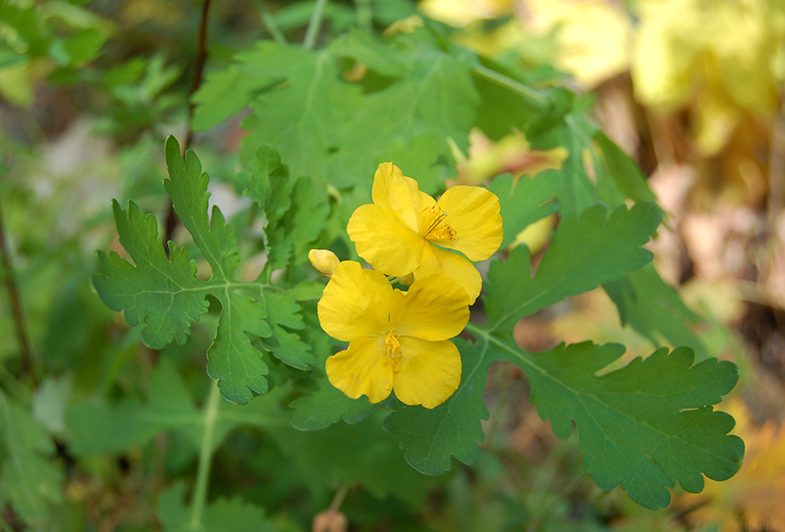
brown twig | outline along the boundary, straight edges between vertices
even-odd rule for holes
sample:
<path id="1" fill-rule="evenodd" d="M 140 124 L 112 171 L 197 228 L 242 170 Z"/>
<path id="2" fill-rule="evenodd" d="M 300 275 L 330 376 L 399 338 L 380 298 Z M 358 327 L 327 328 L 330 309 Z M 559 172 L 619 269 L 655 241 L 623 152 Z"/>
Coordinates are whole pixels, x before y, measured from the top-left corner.
<path id="1" fill-rule="evenodd" d="M 186 151 L 190 146 L 193 136 L 193 121 L 195 106 L 192 100 L 194 94 L 200 87 L 202 82 L 204 65 L 206 61 L 207 54 L 206 50 L 209 8 L 212 0 L 204 0 L 199 35 L 193 81 L 189 93 L 189 108 L 187 120 L 187 131 L 185 139 L 182 145 L 182 153 L 184 157 Z M 168 256 L 170 252 L 168 243 L 172 238 L 174 232 L 180 221 L 170 201 L 166 219 L 165 233 L 163 242 Z"/>
<path id="2" fill-rule="evenodd" d="M 18 287 L 12 262 L 11 252 L 6 237 L 2 209 L 2 202 L 0 202 L 0 257 L 5 284 L 9 299 L 16 334 L 22 354 L 23 369 L 30 379 L 33 387 L 38 387 L 38 380 L 35 370 L 33 350 L 27 332 L 26 323 Z"/>

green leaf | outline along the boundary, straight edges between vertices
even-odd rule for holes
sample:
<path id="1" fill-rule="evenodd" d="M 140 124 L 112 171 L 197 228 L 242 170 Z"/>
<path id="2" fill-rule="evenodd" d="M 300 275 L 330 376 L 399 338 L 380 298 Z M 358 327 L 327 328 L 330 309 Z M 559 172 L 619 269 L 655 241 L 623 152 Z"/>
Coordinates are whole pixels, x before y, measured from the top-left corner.
<path id="1" fill-rule="evenodd" d="M 650 339 L 656 345 L 661 345 L 662 340 L 671 345 L 688 346 L 695 351 L 697 360 L 702 361 L 710 356 L 705 344 L 690 330 L 689 324 L 698 322 L 699 317 L 682 302 L 676 291 L 662 279 L 652 265 L 648 265 L 619 279 L 602 285 L 617 307 L 623 323 L 631 326 L 639 333 Z"/>
<path id="2" fill-rule="evenodd" d="M 177 368 L 167 359 L 163 358 L 149 376 L 149 388 L 144 398 L 129 396 L 115 404 L 96 398 L 72 405 L 67 412 L 66 423 L 72 437 L 71 450 L 77 454 L 117 453 L 149 442 L 158 434 L 165 431 L 179 431 L 186 435 L 195 448 L 201 447 L 206 423 L 206 412 L 198 409 Z M 212 449 L 219 447 L 228 433 L 241 424 L 261 426 L 271 422 L 270 416 L 263 411 L 253 410 L 253 404 L 242 406 L 221 400 L 215 419 L 209 422 L 214 423 Z"/>
<path id="3" fill-rule="evenodd" d="M 625 347 L 617 344 L 597 345 L 586 343 L 559 347 L 549 352 L 527 353 L 512 345 L 490 340 L 498 356 L 520 366 L 526 373 L 532 388 L 532 398 L 543 420 L 550 419 L 554 432 L 564 440 L 571 434 L 574 421 L 580 436 L 580 446 L 584 453 L 584 469 L 602 489 L 610 490 L 620 484 L 635 502 L 649 509 L 665 508 L 670 502 L 669 490 L 678 482 L 686 491 L 697 493 L 704 488 L 703 475 L 718 481 L 729 479 L 739 468 L 744 454 L 744 443 L 739 437 L 726 434 L 736 425 L 732 416 L 712 409 L 738 382 L 738 367 L 730 362 L 710 359 L 693 366 L 694 353 L 688 348 L 679 348 L 668 354 L 668 349 L 660 349 L 645 359 L 637 358 L 624 368 L 601 376 L 596 374 L 622 355 Z"/>
<path id="4" fill-rule="evenodd" d="M 434 409 L 401 406 L 399 410 L 386 417 L 384 421 L 384 430 L 403 435 L 400 446 L 406 450 L 405 459 L 413 468 L 427 475 L 439 475 L 451 469 L 451 455 L 467 465 L 473 465 L 478 457 L 477 444 L 485 440 L 480 421 L 489 419 L 482 395 L 489 366 L 494 360 L 485 350 L 458 338 L 455 342 L 461 354 L 463 367 L 460 386 L 446 402 Z"/>
<path id="5" fill-rule="evenodd" d="M 500 248 L 504 249 L 515 240 L 517 235 L 529 225 L 557 211 L 560 205 L 552 200 L 554 195 L 562 184 L 561 173 L 554 171 L 543 172 L 532 178 L 523 178 L 516 180 L 509 174 L 498 176 L 491 181 L 489 189 L 499 198 L 503 223 L 504 238 Z"/>
<path id="6" fill-rule="evenodd" d="M 463 145 L 474 119 L 479 97 L 472 81 L 469 66 L 455 58 L 433 48 L 424 48 L 422 54 L 404 76 L 385 88 L 365 95 L 360 105 L 352 114 L 351 119 L 342 124 L 338 132 L 339 149 L 331 159 L 331 182 L 339 188 L 362 184 L 369 189 L 379 156 L 387 152 L 396 139 L 409 139 L 423 135 L 437 135 L 443 139 L 446 153 L 446 138 L 451 137 Z"/>
<path id="7" fill-rule="evenodd" d="M 320 390 L 312 395 L 303 396 L 293 401 L 289 406 L 295 410 L 291 413 L 290 420 L 293 426 L 299 430 L 308 431 L 321 430 L 342 420 L 348 424 L 355 424 L 366 419 L 377 407 L 368 401 L 367 397 L 362 397 L 358 399 L 352 399 L 336 388 L 331 385 L 325 376 L 320 382 Z"/>
<path id="8" fill-rule="evenodd" d="M 330 149 L 335 146 L 335 136 L 339 125 L 347 122 L 348 112 L 355 107 L 360 93 L 360 88 L 343 80 L 338 69 L 337 59 L 329 49 L 313 52 L 294 46 L 284 46 L 269 42 L 260 42 L 255 50 L 238 55 L 235 68 L 244 75 L 259 78 L 273 79 L 280 82 L 273 91 L 264 92 L 250 102 L 254 112 L 243 120 L 243 127 L 250 132 L 243 142 L 241 156 L 246 162 L 253 160 L 257 147 L 269 142 L 274 144 L 283 158 L 290 165 L 293 176 L 308 175 L 320 183 L 325 178 L 325 160 Z"/>
<path id="9" fill-rule="evenodd" d="M 319 238 L 321 231 L 325 226 L 330 213 L 326 189 L 320 194 L 316 192 L 315 185 L 306 178 L 291 179 L 288 167 L 282 164 L 278 152 L 271 145 L 263 145 L 257 151 L 253 166 L 253 173 L 242 173 L 241 178 L 246 188 L 245 195 L 259 204 L 265 212 L 265 246 L 269 258 L 264 270 L 268 273 L 291 264 L 296 266 L 306 262 L 308 251 Z"/>
<path id="10" fill-rule="evenodd" d="M 600 130 L 592 137 L 595 143 L 594 150 L 597 157 L 597 180 L 600 191 L 610 189 L 617 191 L 618 203 L 611 203 L 610 199 L 611 193 L 602 194 L 604 200 L 612 206 L 616 206 L 628 198 L 634 201 L 655 201 L 656 197 L 648 186 L 646 179 L 638 165 Z"/>
<path id="11" fill-rule="evenodd" d="M 28 412 L 7 400 L 5 395 L 0 389 L 0 445 L 2 460 L 0 464 L 0 500 L 7 499 L 25 522 L 36 528 L 43 528 L 48 522 L 51 504 L 62 501 L 63 483 L 63 473 L 49 460 L 56 451 L 54 444 L 42 425 L 35 420 Z"/>
<path id="12" fill-rule="evenodd" d="M 537 404 L 543 419 L 551 418 L 557 435 L 562 438 L 569 436 L 574 418 L 580 431 L 586 471 L 592 473 L 599 486 L 608 490 L 620 483 L 636 502 L 648 508 L 663 508 L 670 501 L 666 488 L 678 481 L 687 491 L 699 491 L 703 488 L 702 474 L 718 480 L 729 478 L 738 469 L 743 452 L 742 440 L 726 434 L 734 426 L 731 416 L 711 410 L 738 381 L 738 367 L 711 359 L 692 367 L 693 351 L 683 347 L 667 357 L 667 350 L 658 351 L 643 362 L 639 358 L 623 369 L 597 377 L 597 373 L 622 356 L 623 345 L 595 346 L 581 344 L 544 353 L 526 353 L 515 344 L 511 331 L 518 319 L 564 297 L 587 290 L 645 264 L 651 257 L 642 247 L 659 223 L 661 212 L 654 204 L 643 202 L 628 210 L 622 206 L 609 216 L 602 204 L 585 210 L 579 217 L 565 217 L 533 279 L 530 275 L 530 257 L 525 245 L 512 250 L 506 262 L 492 261 L 488 275 L 486 303 L 487 324 L 466 326 L 477 342 L 456 341 L 463 359 L 462 383 L 452 397 L 436 408 L 403 407 L 385 420 L 385 429 L 404 436 L 400 445 L 406 449 L 406 460 L 416 469 L 429 475 L 449 471 L 451 455 L 470 465 L 477 459 L 477 443 L 483 440 L 481 421 L 488 417 L 481 395 L 489 365 L 496 361 L 514 362 L 525 371 L 532 385 L 532 401 Z"/>
<path id="13" fill-rule="evenodd" d="M 606 206 L 599 204 L 585 210 L 579 217 L 571 216 L 563 219 L 534 277 L 529 276 L 531 268 L 528 250 L 523 245 L 514 249 L 505 263 L 492 261 L 489 281 L 486 285 L 486 305 L 488 316 L 488 327 L 500 334 L 510 333 L 518 320 L 568 296 L 591 290 L 600 284 L 618 278 L 626 272 L 640 268 L 652 259 L 651 253 L 642 248 L 661 221 L 662 212 L 654 203 L 644 202 L 634 205 L 629 211 L 623 205 L 608 216 Z"/>
<path id="14" fill-rule="evenodd" d="M 300 329 L 299 308 L 290 294 L 275 286 L 258 282 L 246 283 L 233 280 L 233 273 L 241 261 L 234 234 L 216 206 L 208 218 L 208 174 L 202 173 L 199 159 L 190 150 L 183 159 L 176 139 L 169 137 L 166 144 L 166 157 L 170 178 L 164 182 L 175 210 L 211 269 L 212 275 L 208 282 L 195 278 L 196 266 L 185 251 L 170 243 L 171 258 L 167 260 L 154 217 L 145 215 L 131 202 L 127 216 L 115 201 L 114 206 L 120 241 L 134 262 L 134 267 L 114 252 L 108 256 L 99 252 L 101 271 L 93 280 L 98 293 L 107 305 L 116 310 L 122 310 L 129 325 L 142 324 L 142 338 L 149 347 L 161 349 L 174 338 L 180 344 L 184 343 L 191 326 L 208 308 L 207 296 L 211 295 L 221 303 L 221 314 L 215 339 L 208 351 L 208 374 L 219 381 L 222 393 L 229 401 L 244 404 L 252 397 L 252 392 L 265 393 L 268 387 L 266 377 L 268 366 L 259 350 L 252 342 L 252 337 L 263 339 L 262 348 L 283 361 L 303 369 L 314 361 L 307 347 L 285 329 Z M 269 204 L 270 212 L 279 205 Z"/>
<path id="15" fill-rule="evenodd" d="M 275 532 L 276 528 L 266 516 L 263 508 L 235 497 L 230 499 L 220 498 L 212 502 L 204 510 L 197 522 L 200 530 L 206 532 L 223 532 L 229 530 L 240 530 L 252 532 Z M 158 516 L 166 532 L 183 532 L 194 530 L 192 510 L 183 503 L 186 485 L 182 482 L 176 482 L 160 494 L 158 502 Z"/>

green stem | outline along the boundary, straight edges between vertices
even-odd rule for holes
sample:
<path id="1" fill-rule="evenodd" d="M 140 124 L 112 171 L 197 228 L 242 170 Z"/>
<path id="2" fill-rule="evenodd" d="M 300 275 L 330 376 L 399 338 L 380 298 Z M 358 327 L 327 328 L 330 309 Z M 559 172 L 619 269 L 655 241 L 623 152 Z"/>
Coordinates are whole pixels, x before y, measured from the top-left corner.
<path id="1" fill-rule="evenodd" d="M 512 78 L 482 65 L 475 65 L 472 69 L 474 73 L 487 79 L 499 85 L 509 89 L 537 103 L 541 104 L 545 103 L 545 98 L 541 92 L 531 88 Z"/>
<path id="2" fill-rule="evenodd" d="M 368 33 L 371 33 L 373 29 L 372 20 L 372 8 L 370 0 L 355 0 L 356 9 L 358 25 L 362 30 Z"/>
<path id="3" fill-rule="evenodd" d="M 321 23 L 324 8 L 328 0 L 317 0 L 307 29 L 303 44 L 303 48 L 306 50 L 310 50 L 314 47 L 316 39 Z"/>
<path id="4" fill-rule="evenodd" d="M 191 503 L 191 516 L 189 530 L 195 532 L 202 530 L 202 518 L 207 498 L 207 493 L 213 454 L 215 426 L 218 418 L 219 405 L 221 397 L 218 380 L 214 380 L 205 406 L 204 421 L 204 430 L 201 445 L 196 484 Z"/>
<path id="5" fill-rule="evenodd" d="M 17 338 L 22 355 L 22 363 L 25 372 L 28 376 L 35 389 L 39 385 L 35 369 L 35 361 L 32 346 L 28 336 L 25 317 L 13 266 L 10 248 L 7 242 L 3 220 L 2 206 L 0 202 L 0 257 L 1 267 L 8 295 L 10 309 L 14 323 Z"/>
<path id="6" fill-rule="evenodd" d="M 268 32 L 279 45 L 286 45 L 287 43 L 285 37 L 279 28 L 274 18 L 267 8 L 263 0 L 257 0 L 256 3 L 258 7 L 263 25 Z"/>

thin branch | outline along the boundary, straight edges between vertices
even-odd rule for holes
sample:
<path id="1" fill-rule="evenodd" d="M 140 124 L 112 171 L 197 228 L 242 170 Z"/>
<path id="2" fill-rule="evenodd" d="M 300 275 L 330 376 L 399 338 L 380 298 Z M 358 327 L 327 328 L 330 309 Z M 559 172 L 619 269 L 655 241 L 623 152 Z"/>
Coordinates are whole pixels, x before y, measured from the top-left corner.
<path id="1" fill-rule="evenodd" d="M 287 42 L 285 37 L 279 28 L 274 18 L 267 8 L 263 0 L 256 0 L 256 3 L 259 10 L 263 25 L 268 32 L 279 45 L 286 45 Z"/>
<path id="2" fill-rule="evenodd" d="M 193 120 L 195 108 L 193 101 L 193 96 L 200 87 L 202 82 L 203 74 L 203 70 L 207 55 L 206 50 L 209 8 L 212 0 L 204 0 L 200 28 L 194 72 L 194 76 L 188 98 L 189 102 L 189 107 L 187 121 L 187 131 L 185 139 L 182 145 L 182 154 L 185 155 L 186 150 L 189 148 L 193 137 Z M 173 234 L 179 223 L 179 219 L 170 201 L 166 219 L 165 232 L 163 240 L 167 255 L 168 256 L 170 252 L 168 243 L 172 238 Z"/>
<path id="3" fill-rule="evenodd" d="M 2 270 L 14 325 L 17 338 L 22 354 L 23 369 L 30 379 L 34 388 L 38 386 L 33 349 L 27 331 L 26 322 L 13 266 L 10 248 L 6 238 L 2 209 L 2 203 L 0 200 L 0 259 L 2 263 Z"/>
<path id="4" fill-rule="evenodd" d="M 309 50 L 313 49 L 321 24 L 324 8 L 327 3 L 327 0 L 317 0 L 307 29 L 303 44 L 304 50 Z"/>

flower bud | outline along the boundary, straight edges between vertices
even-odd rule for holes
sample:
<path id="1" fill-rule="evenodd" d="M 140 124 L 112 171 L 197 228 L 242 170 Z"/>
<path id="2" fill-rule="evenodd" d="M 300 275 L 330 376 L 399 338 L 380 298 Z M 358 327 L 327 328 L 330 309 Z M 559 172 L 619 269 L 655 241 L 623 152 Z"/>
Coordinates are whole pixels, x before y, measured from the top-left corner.
<path id="1" fill-rule="evenodd" d="M 317 249 L 312 249 L 309 253 L 309 259 L 314 268 L 322 275 L 329 278 L 340 261 L 336 255 L 331 250 Z"/>
<path id="2" fill-rule="evenodd" d="M 348 525 L 348 520 L 344 514 L 336 510 L 329 509 L 316 515 L 313 521 L 312 526 L 313 532 L 346 532 Z"/>

